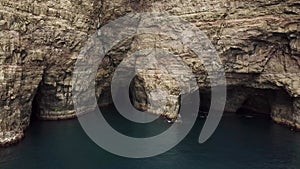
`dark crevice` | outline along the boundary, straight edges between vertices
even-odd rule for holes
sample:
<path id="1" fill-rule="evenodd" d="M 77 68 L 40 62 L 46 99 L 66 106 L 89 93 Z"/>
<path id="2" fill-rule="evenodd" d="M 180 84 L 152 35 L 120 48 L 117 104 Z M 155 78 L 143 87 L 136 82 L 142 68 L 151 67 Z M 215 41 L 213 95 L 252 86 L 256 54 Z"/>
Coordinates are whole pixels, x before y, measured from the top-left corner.
<path id="1" fill-rule="evenodd" d="M 211 93 L 200 93 L 200 100 L 199 115 L 202 116 L 206 116 L 208 113 L 210 109 L 211 105 Z"/>
<path id="2" fill-rule="evenodd" d="M 289 11 L 287 10 L 283 12 L 285 13 L 283 14 L 292 15 L 297 15 L 299 14 L 293 11 Z"/>
<path id="3" fill-rule="evenodd" d="M 39 107 L 40 101 L 40 94 L 41 86 L 40 84 L 35 95 L 32 102 L 31 114 L 30 119 L 30 124 L 31 124 L 37 121 L 39 118 L 38 119 L 40 112 L 40 105 Z"/>

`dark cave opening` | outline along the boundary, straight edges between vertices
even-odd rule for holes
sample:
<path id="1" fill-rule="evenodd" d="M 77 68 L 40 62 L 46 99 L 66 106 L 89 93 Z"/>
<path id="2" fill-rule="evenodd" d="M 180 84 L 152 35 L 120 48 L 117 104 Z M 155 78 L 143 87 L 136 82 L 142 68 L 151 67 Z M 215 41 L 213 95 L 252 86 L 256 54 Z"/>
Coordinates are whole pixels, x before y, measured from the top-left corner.
<path id="1" fill-rule="evenodd" d="M 30 124 L 31 124 L 39 120 L 38 115 L 39 117 L 40 111 L 39 100 L 40 102 L 39 95 L 40 87 L 38 87 L 36 94 L 35 94 L 33 99 L 32 101 L 30 119 Z"/>
<path id="2" fill-rule="evenodd" d="M 257 95 L 252 95 L 247 98 L 243 103 L 241 107 L 236 111 L 236 114 L 248 117 L 257 116 L 262 116 L 266 117 L 271 118 L 271 105 L 267 97 L 263 95 L 259 95 L 255 94 Z"/>
<path id="3" fill-rule="evenodd" d="M 199 114 L 202 115 L 208 114 L 209 111 L 211 107 L 211 89 L 208 90 L 204 92 L 199 92 L 200 97 L 200 101 Z"/>

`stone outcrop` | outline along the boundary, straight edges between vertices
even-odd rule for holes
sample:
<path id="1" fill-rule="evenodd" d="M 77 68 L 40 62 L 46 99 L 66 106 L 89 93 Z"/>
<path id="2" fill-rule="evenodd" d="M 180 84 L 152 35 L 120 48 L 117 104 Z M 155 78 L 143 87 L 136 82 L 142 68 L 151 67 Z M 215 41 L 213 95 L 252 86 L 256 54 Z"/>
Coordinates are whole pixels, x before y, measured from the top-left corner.
<path id="1" fill-rule="evenodd" d="M 242 107 L 249 107 L 253 104 L 250 98 L 256 97 L 267 101 L 272 118 L 277 122 L 300 128 L 300 3 L 296 0 L 279 1 L 275 0 L 266 1 L 194 0 L 173 0 L 169 1 L 163 0 L 148 1 L 140 0 L 99 1 L 93 0 L 80 1 L 76 0 L 29 0 L 25 1 L 9 0 L 0 0 L 0 7 L 0 133 L 0 145 L 12 143 L 22 138 L 24 130 L 29 126 L 33 110 L 40 119 L 53 120 L 71 118 L 75 117 L 72 99 L 72 74 L 76 60 L 81 49 L 90 35 L 109 21 L 131 12 L 164 12 L 177 16 L 194 24 L 201 30 L 205 32 L 215 47 L 222 61 L 226 74 L 228 89 L 228 97 L 225 111 L 235 112 Z M 172 40 L 154 36 L 141 35 L 133 38 L 119 45 L 108 53 L 98 71 L 96 82 L 96 93 L 99 97 L 99 105 L 110 104 L 110 81 L 113 73 L 122 60 L 138 49 L 153 46 L 154 41 L 157 48 L 166 49 L 180 57 L 193 70 L 202 94 L 203 99 L 202 107 L 207 109 L 209 105 L 209 86 L 207 75 L 203 69 L 203 64 L 191 51 Z M 143 110 L 149 108 L 149 103 L 154 102 L 161 98 L 165 101 L 167 106 L 153 112 L 173 118 L 177 117 L 180 101 L 176 86 L 161 69 L 151 71 L 141 72 L 132 87 L 133 103 L 136 107 Z M 259 107 L 255 107 L 255 111 L 267 111 Z M 162 68 L 168 68 L 168 65 L 161 65 Z M 170 70 L 176 70 L 176 66 Z M 154 90 L 162 88 L 166 90 Z"/>
<path id="2" fill-rule="evenodd" d="M 78 53 L 90 34 L 99 27 L 103 21 L 112 16 L 102 16 L 101 10 L 107 8 L 108 11 L 118 9 L 105 2 L 88 0 L 86 1 L 60 0 L 52 1 L 44 0 L 40 1 L 32 0 L 24 1 L 12 0 L 2 0 L 0 3 L 0 35 L 1 39 L 0 48 L 0 92 L 1 100 L 0 105 L 1 109 L 0 126 L 0 144 L 6 144 L 22 138 L 24 129 L 29 126 L 32 109 L 37 111 L 36 115 L 43 119 L 63 119 L 75 117 L 71 96 L 71 78 L 73 69 Z M 112 15 L 118 15 L 111 12 L 109 13 Z"/>

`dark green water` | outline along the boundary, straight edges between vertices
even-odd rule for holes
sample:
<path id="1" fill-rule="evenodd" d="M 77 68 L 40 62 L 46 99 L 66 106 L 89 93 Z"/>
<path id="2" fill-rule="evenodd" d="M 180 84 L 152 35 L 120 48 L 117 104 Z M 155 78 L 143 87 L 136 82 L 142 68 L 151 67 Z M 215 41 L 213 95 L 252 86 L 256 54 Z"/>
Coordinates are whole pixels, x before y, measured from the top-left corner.
<path id="1" fill-rule="evenodd" d="M 197 143 L 198 137 L 203 124 L 204 120 L 199 119 L 190 134 L 181 143 L 171 150 L 162 155 L 146 159 L 129 159 L 116 156 L 109 153 L 101 149 L 90 140 L 81 128 L 77 120 L 64 121 L 58 122 L 45 122 L 35 121 L 27 132 L 25 140 L 12 148 L 0 149 L 0 169 L 170 169 L 257 169 L 300 169 L 300 133 L 295 133 L 284 127 L 274 124 L 271 120 L 260 117 L 249 119 L 233 115 L 224 117 L 217 131 L 209 141 L 201 145 Z M 133 127 L 111 116 L 109 120 L 116 124 L 116 128 L 133 135 L 150 132 L 150 135 L 168 127 L 168 125 L 161 121 L 157 121 L 155 125 L 147 126 L 143 128 Z"/>

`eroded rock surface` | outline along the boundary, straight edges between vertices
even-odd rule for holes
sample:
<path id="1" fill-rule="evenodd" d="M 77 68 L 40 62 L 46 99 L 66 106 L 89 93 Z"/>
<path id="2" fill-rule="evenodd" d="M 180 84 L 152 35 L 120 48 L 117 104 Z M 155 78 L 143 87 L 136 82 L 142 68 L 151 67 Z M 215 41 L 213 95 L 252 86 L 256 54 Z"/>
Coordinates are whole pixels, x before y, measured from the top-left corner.
<path id="1" fill-rule="evenodd" d="M 23 131 L 29 126 L 32 109 L 37 110 L 36 115 L 43 119 L 55 120 L 75 117 L 72 100 L 72 87 L 71 80 L 75 62 L 81 49 L 90 35 L 110 20 L 124 15 L 131 12 L 164 12 L 177 16 L 194 24 L 201 30 L 205 32 L 215 47 L 222 61 L 222 65 L 225 70 L 229 89 L 226 110 L 233 112 L 238 110 L 252 95 L 264 95 L 269 100 L 271 115 L 275 121 L 299 128 L 300 122 L 300 22 L 300 3 L 296 0 L 279 1 L 275 0 L 268 1 L 194 0 L 181 1 L 177 0 L 133 1 L 129 0 L 109 1 L 103 0 L 99 1 L 91 0 L 80 1 L 74 0 L 31 0 L 25 1 L 9 0 L 0 0 L 0 7 L 0 103 L 0 145 L 9 144 L 23 137 Z M 179 57 L 192 69 L 201 90 L 206 91 L 210 85 L 201 60 L 181 44 L 171 39 L 153 36 L 141 35 L 127 41 L 113 49 L 108 53 L 98 71 L 96 82 L 96 91 L 101 105 L 111 103 L 110 96 L 110 82 L 112 74 L 121 61 L 135 51 L 142 48 L 153 47 L 153 41 L 156 47 L 174 53 Z M 160 110 L 152 110 L 159 114 L 171 113 L 175 118 L 179 103 L 176 88 L 171 78 L 159 69 L 152 71 L 142 72 L 135 82 L 134 105 L 138 108 L 144 109 L 148 107 L 151 100 L 155 102 L 162 93 L 175 92 L 172 97 L 168 96 L 164 97 L 171 105 Z M 165 88 L 167 92 L 160 92 L 154 89 Z M 176 66 L 170 69 L 176 71 Z M 159 81 L 165 82 L 157 85 Z M 167 64 L 162 66 L 168 68 Z M 269 92 L 259 92 L 265 90 Z"/>

